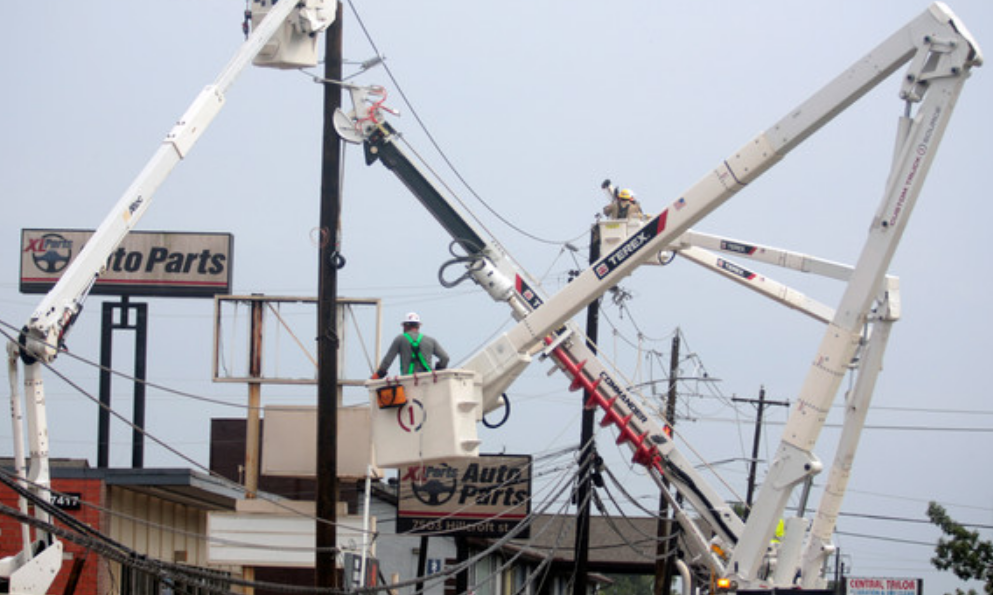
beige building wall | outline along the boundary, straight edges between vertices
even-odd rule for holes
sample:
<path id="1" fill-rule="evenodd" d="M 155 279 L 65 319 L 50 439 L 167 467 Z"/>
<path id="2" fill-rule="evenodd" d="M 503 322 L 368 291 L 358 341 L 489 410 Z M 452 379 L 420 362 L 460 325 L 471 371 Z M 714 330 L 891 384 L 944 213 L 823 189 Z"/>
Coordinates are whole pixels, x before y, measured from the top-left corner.
<path id="1" fill-rule="evenodd" d="M 136 551 L 146 553 L 149 557 L 167 562 L 207 567 L 207 511 L 118 486 L 110 486 L 107 490 L 107 532 L 111 538 Z M 119 563 L 109 562 L 101 572 L 101 584 L 107 587 L 101 591 L 110 594 L 120 593 L 121 568 Z M 228 572 L 240 578 L 241 567 L 214 567 L 221 572 Z"/>

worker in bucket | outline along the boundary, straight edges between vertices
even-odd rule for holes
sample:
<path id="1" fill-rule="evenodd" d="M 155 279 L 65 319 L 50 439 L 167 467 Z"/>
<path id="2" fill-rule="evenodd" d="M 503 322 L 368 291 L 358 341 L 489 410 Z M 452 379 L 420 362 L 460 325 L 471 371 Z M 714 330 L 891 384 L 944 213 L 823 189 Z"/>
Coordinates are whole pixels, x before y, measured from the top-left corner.
<path id="1" fill-rule="evenodd" d="M 640 205 L 636 199 L 634 193 L 629 189 L 616 189 L 610 184 L 610 180 L 605 180 L 601 186 L 611 197 L 611 202 L 603 208 L 603 212 L 609 219 L 641 219 L 643 214 Z"/>
<path id="2" fill-rule="evenodd" d="M 400 356 L 401 375 L 406 375 L 441 370 L 447 367 L 450 357 L 440 344 L 434 339 L 425 335 L 420 332 L 421 320 L 417 313 L 411 312 L 406 315 L 402 323 L 403 332 L 394 339 L 384 357 L 373 378 L 384 378 L 396 356 Z M 437 363 L 431 363 L 437 357 Z"/>

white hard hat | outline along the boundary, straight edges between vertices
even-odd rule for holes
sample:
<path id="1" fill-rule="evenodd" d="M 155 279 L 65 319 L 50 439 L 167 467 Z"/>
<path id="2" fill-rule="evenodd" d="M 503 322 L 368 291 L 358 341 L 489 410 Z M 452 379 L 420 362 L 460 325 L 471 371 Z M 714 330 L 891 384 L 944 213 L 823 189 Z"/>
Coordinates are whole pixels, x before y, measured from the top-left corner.
<path id="1" fill-rule="evenodd" d="M 409 312 L 406 316 L 403 322 L 405 324 L 420 324 L 421 320 L 418 314 L 414 312 Z"/>

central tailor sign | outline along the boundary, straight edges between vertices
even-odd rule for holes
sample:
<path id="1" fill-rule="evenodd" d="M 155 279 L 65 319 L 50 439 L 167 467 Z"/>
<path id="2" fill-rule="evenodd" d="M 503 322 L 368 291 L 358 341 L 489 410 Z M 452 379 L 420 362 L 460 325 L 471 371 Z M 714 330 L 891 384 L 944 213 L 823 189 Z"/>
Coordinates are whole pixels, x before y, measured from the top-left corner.
<path id="1" fill-rule="evenodd" d="M 919 595 L 923 594 L 922 585 L 922 579 L 906 578 L 860 577 L 849 577 L 846 579 L 847 585 L 847 595 Z"/>

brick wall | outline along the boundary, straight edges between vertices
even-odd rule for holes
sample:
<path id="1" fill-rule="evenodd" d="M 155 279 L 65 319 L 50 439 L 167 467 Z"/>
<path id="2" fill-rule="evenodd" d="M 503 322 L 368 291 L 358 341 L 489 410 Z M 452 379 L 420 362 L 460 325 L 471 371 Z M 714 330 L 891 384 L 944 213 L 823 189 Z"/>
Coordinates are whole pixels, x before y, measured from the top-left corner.
<path id="1" fill-rule="evenodd" d="M 98 557 L 73 543 L 63 540 L 65 548 L 63 566 L 48 592 L 52 594 L 62 594 L 74 565 L 82 565 L 75 591 L 75 595 L 98 595 Z M 101 514 L 99 510 L 87 505 L 92 504 L 102 507 L 104 502 L 102 483 L 99 479 L 54 479 L 52 483 L 53 491 L 57 493 L 79 495 L 81 502 L 78 509 L 65 511 L 78 520 L 98 529 L 101 529 Z M 5 515 L 0 515 L 0 557 L 14 555 L 22 549 L 20 524 L 14 519 Z M 0 501 L 5 505 L 16 509 L 18 505 L 16 493 L 5 486 L 0 486 Z"/>

